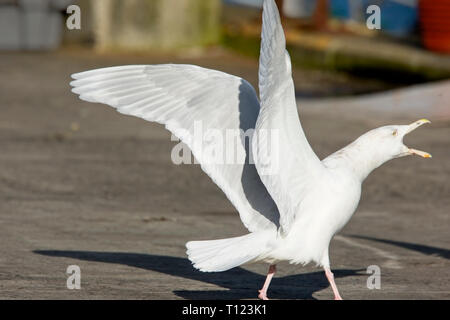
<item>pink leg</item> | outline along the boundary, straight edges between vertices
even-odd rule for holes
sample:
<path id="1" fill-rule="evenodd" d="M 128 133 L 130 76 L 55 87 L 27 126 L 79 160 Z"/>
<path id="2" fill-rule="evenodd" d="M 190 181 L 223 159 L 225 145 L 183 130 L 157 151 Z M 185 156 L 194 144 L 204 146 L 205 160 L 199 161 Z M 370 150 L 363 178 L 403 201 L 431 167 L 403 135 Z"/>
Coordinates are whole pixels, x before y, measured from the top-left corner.
<path id="1" fill-rule="evenodd" d="M 328 268 L 324 268 L 326 276 L 332 288 L 335 298 L 335 300 L 343 300 L 341 296 L 340 295 L 334 280 L 334 276 L 330 269 Z"/>
<path id="2" fill-rule="evenodd" d="M 264 300 L 269 300 L 267 296 L 267 291 L 270 284 L 272 278 L 276 271 L 276 265 L 270 265 L 269 268 L 269 270 L 264 284 L 261 290 L 259 290 L 259 293 L 258 298 Z"/>

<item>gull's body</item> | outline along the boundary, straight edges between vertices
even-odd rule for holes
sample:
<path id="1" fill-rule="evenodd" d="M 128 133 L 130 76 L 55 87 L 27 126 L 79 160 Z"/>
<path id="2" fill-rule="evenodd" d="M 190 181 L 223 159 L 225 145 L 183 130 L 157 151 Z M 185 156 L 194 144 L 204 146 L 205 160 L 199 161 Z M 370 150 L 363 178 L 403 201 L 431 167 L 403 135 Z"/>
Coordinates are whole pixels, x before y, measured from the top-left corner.
<path id="1" fill-rule="evenodd" d="M 309 194 L 303 200 L 301 208 L 298 212 L 298 217 L 293 222 L 289 233 L 283 236 L 275 235 L 274 240 L 271 244 L 271 249 L 262 255 L 264 260 L 273 264 L 279 261 L 288 261 L 292 263 L 297 263 L 306 264 L 312 261 L 319 265 L 326 267 L 330 267 L 328 249 L 329 244 L 332 238 L 349 220 L 355 211 L 360 199 L 361 191 L 361 181 L 355 177 L 346 175 L 346 170 L 341 168 L 335 168 L 324 173 L 320 180 L 316 183 L 312 185 Z"/>
<path id="2" fill-rule="evenodd" d="M 117 67 L 94 70 L 73 75 L 73 90 L 82 100 L 109 104 L 120 112 L 163 124 L 175 135 L 188 145 L 202 168 L 223 191 L 236 208 L 243 223 L 249 231 L 247 235 L 227 239 L 187 242 L 187 253 L 196 268 L 202 271 L 224 271 L 249 262 L 264 261 L 271 264 L 266 281 L 258 297 L 267 299 L 266 293 L 278 261 L 305 264 L 312 262 L 323 267 L 337 299 L 341 299 L 331 272 L 328 249 L 333 236 L 347 223 L 355 211 L 360 199 L 362 183 L 370 172 L 390 159 L 412 154 L 430 157 L 428 153 L 408 148 L 402 143 L 404 135 L 429 121 L 421 120 L 407 126 L 388 126 L 369 131 L 349 145 L 321 161 L 312 150 L 300 125 L 291 73 L 291 63 L 285 47 L 285 39 L 277 8 L 273 0 L 265 0 L 264 5 L 259 78 L 260 100 L 251 85 L 241 78 L 220 72 L 189 65 L 142 65 Z M 196 140 L 195 121 L 200 121 L 205 129 L 216 129 L 225 136 L 228 130 L 253 130 L 250 143 L 246 143 L 245 136 L 237 146 L 235 162 L 216 162 L 207 151 L 208 142 Z M 265 132 L 276 132 L 276 148 L 273 149 Z"/>

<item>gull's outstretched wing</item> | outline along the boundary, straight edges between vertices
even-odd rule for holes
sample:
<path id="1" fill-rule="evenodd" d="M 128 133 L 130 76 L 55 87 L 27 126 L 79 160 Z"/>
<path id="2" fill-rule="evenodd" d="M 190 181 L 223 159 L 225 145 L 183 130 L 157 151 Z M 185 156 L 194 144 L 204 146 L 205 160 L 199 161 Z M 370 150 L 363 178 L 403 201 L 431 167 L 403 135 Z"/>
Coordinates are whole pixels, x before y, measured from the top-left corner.
<path id="1" fill-rule="evenodd" d="M 124 114 L 136 116 L 149 121 L 154 121 L 162 124 L 189 147 L 202 168 L 223 191 L 239 212 L 242 222 L 250 232 L 278 226 L 279 214 L 276 206 L 260 179 L 255 167 L 249 159 L 249 146 L 244 135 L 239 135 L 240 131 L 248 134 L 248 129 L 254 129 L 260 107 L 256 94 L 252 86 L 243 79 L 221 72 L 190 65 L 131 65 L 93 70 L 72 75 L 75 80 L 71 82 L 74 93 L 79 94 L 82 100 L 107 104 Z"/>
<path id="2" fill-rule="evenodd" d="M 291 224 L 297 214 L 301 209 L 302 200 L 307 195 L 309 187 L 323 171 L 324 167 L 308 143 L 300 123 L 295 97 L 295 91 L 291 73 L 291 61 L 286 49 L 285 38 L 277 7 L 273 0 L 264 0 L 261 50 L 260 55 L 259 85 L 261 102 L 261 108 L 256 127 L 257 139 L 253 139 L 253 149 L 257 169 L 264 184 L 277 205 L 280 213 L 280 225 L 283 232 L 288 232 Z"/>

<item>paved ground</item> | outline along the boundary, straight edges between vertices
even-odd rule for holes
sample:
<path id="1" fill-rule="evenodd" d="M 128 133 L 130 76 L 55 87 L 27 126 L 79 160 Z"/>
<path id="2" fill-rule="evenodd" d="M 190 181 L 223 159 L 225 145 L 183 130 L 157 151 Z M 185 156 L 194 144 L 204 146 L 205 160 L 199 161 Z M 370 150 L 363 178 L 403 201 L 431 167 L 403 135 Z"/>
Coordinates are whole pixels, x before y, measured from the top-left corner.
<path id="1" fill-rule="evenodd" d="M 116 64 L 168 62 L 168 57 L 145 57 L 91 56 L 83 52 L 73 53 L 68 52 L 53 54 L 0 54 L 0 240 L 0 299 L 57 299 L 228 299 L 254 299 L 267 267 L 261 264 L 246 266 L 222 273 L 205 274 L 194 270 L 185 256 L 184 242 L 194 239 L 210 239 L 240 235 L 246 233 L 234 209 L 222 193 L 197 166 L 174 166 L 170 160 L 170 151 L 175 143 L 161 126 L 118 114 L 106 106 L 84 103 L 69 92 L 69 74 L 91 68 Z M 365 183 L 361 204 L 355 216 L 331 244 L 331 260 L 342 295 L 347 299 L 450 299 L 450 222 L 450 123 L 448 97 L 449 83 L 427 91 L 427 100 L 416 87 L 404 94 L 394 93 L 355 100 L 333 99 L 302 102 L 301 118 L 311 143 L 321 158 L 341 147 L 369 129 L 392 122 L 407 123 L 422 117 L 430 117 L 434 124 L 418 130 L 407 138 L 406 144 L 433 153 L 433 159 L 406 158 L 393 161 L 374 172 Z M 269 292 L 271 298 L 290 299 L 330 299 L 332 293 L 320 269 L 282 264 Z M 196 63 L 243 75 L 256 83 L 256 62 L 220 52 L 185 58 L 170 57 L 170 61 Z M 321 95 L 347 88 L 346 79 L 299 70 L 295 72 L 299 93 L 310 92 Z M 366 267 L 377 264 L 381 269 L 381 290 L 367 290 Z M 73 263 L 81 268 L 81 290 L 68 290 L 66 268 Z M 377 101 L 385 98 L 392 105 L 382 113 L 376 109 Z M 425 106 L 412 108 L 420 97 Z"/>

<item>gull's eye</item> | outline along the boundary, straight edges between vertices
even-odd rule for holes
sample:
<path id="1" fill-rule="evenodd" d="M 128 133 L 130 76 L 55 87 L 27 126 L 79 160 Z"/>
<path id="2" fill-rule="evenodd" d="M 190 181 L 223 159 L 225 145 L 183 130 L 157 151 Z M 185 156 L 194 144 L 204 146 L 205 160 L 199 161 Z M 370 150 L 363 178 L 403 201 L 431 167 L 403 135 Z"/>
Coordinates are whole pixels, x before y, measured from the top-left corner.
<path id="1" fill-rule="evenodd" d="M 396 128 L 392 133 L 393 136 L 397 136 L 398 132 L 398 131 Z"/>

